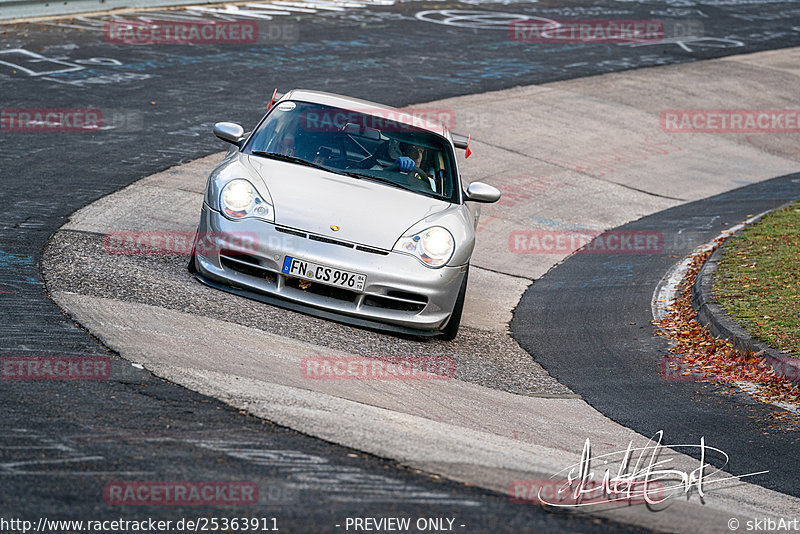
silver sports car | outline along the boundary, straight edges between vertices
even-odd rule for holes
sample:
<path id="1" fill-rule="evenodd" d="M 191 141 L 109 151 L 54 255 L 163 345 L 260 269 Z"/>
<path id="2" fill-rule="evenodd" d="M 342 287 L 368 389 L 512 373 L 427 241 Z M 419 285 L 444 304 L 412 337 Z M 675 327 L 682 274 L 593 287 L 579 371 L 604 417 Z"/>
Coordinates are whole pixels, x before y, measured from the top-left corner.
<path id="1" fill-rule="evenodd" d="M 460 323 L 479 209 L 474 203 L 498 201 L 501 192 L 477 181 L 464 188 L 457 169 L 455 148 L 466 149 L 468 140 L 418 116 L 370 102 L 315 91 L 293 90 L 280 97 L 249 136 L 237 123 L 216 123 L 213 133 L 234 146 L 209 177 L 189 269 L 205 284 L 250 298 L 351 324 L 418 335 L 440 335 L 448 340 L 455 337 Z"/>

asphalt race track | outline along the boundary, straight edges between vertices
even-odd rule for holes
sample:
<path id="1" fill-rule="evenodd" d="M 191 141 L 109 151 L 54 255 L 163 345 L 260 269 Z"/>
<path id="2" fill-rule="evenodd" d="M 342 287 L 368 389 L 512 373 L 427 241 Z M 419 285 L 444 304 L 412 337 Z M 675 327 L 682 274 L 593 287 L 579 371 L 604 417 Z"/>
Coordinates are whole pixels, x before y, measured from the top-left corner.
<path id="1" fill-rule="evenodd" d="M 726 469 L 746 473 L 770 470 L 753 482 L 787 494 L 800 495 L 795 475 L 800 458 L 785 451 L 797 450 L 798 429 L 769 419 L 769 413 L 777 409 L 751 400 L 748 395 L 723 393 L 719 385 L 690 381 L 667 381 L 659 370 L 668 345 L 665 338 L 653 335 L 651 302 L 654 288 L 678 258 L 686 255 L 685 234 L 698 246 L 717 237 L 720 233 L 751 216 L 777 207 L 800 195 L 800 174 L 793 174 L 745 187 L 704 200 L 682 205 L 638 220 L 613 230 L 623 232 L 661 232 L 665 245 L 661 254 L 575 254 L 530 286 L 516 310 L 512 328 L 513 336 L 558 380 L 583 396 L 587 402 L 614 420 L 650 437 L 661 429 L 676 444 L 696 441 L 699 428 L 709 443 L 717 443 L 732 457 Z"/>
<path id="2" fill-rule="evenodd" d="M 109 356 L 113 363 L 112 379 L 94 382 L 0 382 L 3 410 L 0 454 L 0 517 L 35 519 L 179 518 L 203 515 L 276 517 L 281 530 L 291 532 L 336 532 L 344 518 L 367 514 L 455 518 L 462 532 L 615 531 L 634 530 L 602 519 L 549 514 L 536 507 L 512 504 L 507 497 L 406 469 L 398 464 L 290 431 L 158 378 L 116 356 L 62 312 L 47 296 L 40 271 L 42 250 L 71 213 L 152 173 L 221 150 L 209 129 L 218 120 L 238 121 L 249 128 L 260 117 L 274 88 L 309 87 L 400 105 L 605 73 L 800 45 L 800 10 L 795 2 L 693 4 L 689 7 L 609 0 L 600 2 L 502 4 L 404 2 L 386 6 L 370 5 L 339 11 L 302 12 L 259 22 L 261 41 L 245 45 L 129 45 L 104 41 L 104 16 L 0 26 L 0 91 L 3 109 L 93 108 L 103 112 L 105 129 L 85 132 L 0 132 L 3 191 L 0 224 L 1 356 Z M 740 430 L 742 421 L 765 410 L 746 401 L 703 392 L 697 385 L 660 383 L 650 361 L 619 365 L 645 348 L 650 355 L 665 352 L 662 340 L 651 335 L 649 304 L 653 287 L 676 259 L 666 255 L 645 258 L 576 256 L 534 284 L 520 305 L 513 326 L 518 341 L 557 379 L 613 419 L 647 435 L 666 426 L 673 438 L 687 434 L 688 406 L 707 423 L 709 437 Z M 647 46 L 597 45 L 540 45 L 510 41 L 507 30 L 509 16 L 663 18 L 695 32 Z M 135 477 L 162 480 L 254 480 L 261 492 L 258 506 L 207 509 L 164 507 L 112 507 L 102 502 L 106 482 Z M 798 194 L 791 176 L 746 188 L 711 200 L 716 216 L 702 232 L 712 238 L 723 226 Z M 763 456 L 781 461 L 772 471 L 767 487 L 794 495 L 791 434 L 765 426 L 752 429 L 755 436 L 769 431 L 771 440 L 761 440 Z M 685 219 L 689 204 L 632 224 L 653 224 L 666 234 L 708 219 Z M 585 361 L 570 358 L 597 354 L 597 366 L 622 366 L 613 383 L 599 381 Z M 642 278 L 631 286 L 608 274 L 610 260 L 615 273 L 635 273 Z M 659 417 L 648 418 L 642 399 L 673 399 L 653 405 Z M 461 11 L 492 11 L 496 18 L 474 17 L 456 18 Z M 750 460 L 726 440 L 742 471 Z M 204 14 L 222 19 L 253 20 L 245 16 Z M 525 388 L 527 376 L 513 386 Z"/>

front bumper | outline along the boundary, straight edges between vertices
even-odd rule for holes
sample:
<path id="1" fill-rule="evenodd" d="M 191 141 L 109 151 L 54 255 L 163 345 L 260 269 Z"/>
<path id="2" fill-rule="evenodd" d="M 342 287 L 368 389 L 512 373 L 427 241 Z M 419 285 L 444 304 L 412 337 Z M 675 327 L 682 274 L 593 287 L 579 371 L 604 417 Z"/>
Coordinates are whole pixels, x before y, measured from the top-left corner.
<path id="1" fill-rule="evenodd" d="M 310 235 L 300 230 L 283 228 L 267 222 L 251 219 L 233 222 L 204 204 L 198 234 L 206 239 L 205 245 L 195 249 L 195 266 L 197 277 L 210 285 L 252 298 L 354 324 L 404 332 L 433 335 L 445 326 L 453 310 L 466 271 L 467 265 L 434 269 L 426 267 L 414 257 L 403 253 L 380 251 L 371 247 L 349 248 L 340 244 L 317 240 L 331 238 Z M 367 276 L 361 292 L 301 280 L 280 273 L 286 255 Z"/>

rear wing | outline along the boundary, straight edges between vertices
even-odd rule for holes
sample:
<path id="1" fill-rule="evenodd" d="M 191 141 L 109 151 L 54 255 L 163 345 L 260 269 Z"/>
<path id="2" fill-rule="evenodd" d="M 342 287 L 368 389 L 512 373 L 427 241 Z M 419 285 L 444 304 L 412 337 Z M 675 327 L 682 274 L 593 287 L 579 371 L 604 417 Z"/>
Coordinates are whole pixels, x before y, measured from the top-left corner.
<path id="1" fill-rule="evenodd" d="M 451 133 L 451 138 L 452 136 L 454 147 L 465 150 L 465 159 L 470 157 L 472 153 L 469 146 L 471 137 L 471 135 L 465 136 L 461 134 Z"/>
<path id="2" fill-rule="evenodd" d="M 452 140 L 455 147 L 459 149 L 466 150 L 469 141 L 469 137 L 461 134 L 455 133 L 451 133 Z"/>

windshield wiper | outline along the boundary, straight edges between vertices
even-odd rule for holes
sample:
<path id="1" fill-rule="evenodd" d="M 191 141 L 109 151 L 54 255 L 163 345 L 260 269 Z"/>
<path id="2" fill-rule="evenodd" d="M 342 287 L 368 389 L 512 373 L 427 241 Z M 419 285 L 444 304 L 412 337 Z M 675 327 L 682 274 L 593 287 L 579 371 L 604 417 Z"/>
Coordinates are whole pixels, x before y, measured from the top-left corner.
<path id="1" fill-rule="evenodd" d="M 339 174 L 343 174 L 342 173 L 334 169 L 293 156 L 286 155 L 278 153 L 256 150 L 250 152 L 255 155 L 288 162 L 295 163 Z"/>
<path id="2" fill-rule="evenodd" d="M 372 175 L 351 172 L 347 172 L 347 174 L 358 178 L 363 178 L 396 187 L 397 188 L 416 193 L 422 193 L 421 191 L 408 187 L 396 182 L 389 179 Z"/>

